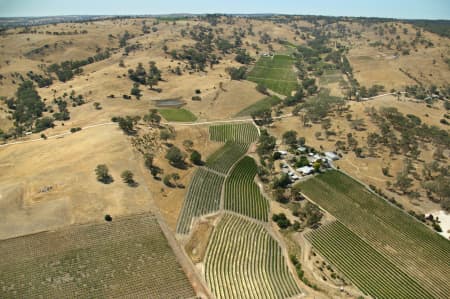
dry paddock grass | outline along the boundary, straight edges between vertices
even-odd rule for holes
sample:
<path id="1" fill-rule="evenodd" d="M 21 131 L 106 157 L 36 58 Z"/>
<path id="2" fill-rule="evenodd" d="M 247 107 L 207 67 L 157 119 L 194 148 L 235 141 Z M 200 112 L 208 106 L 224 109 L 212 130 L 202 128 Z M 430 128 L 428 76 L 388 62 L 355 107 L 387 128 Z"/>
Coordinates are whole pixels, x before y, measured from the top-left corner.
<path id="1" fill-rule="evenodd" d="M 0 149 L 0 204 L 1 208 L 0 239 L 52 229 L 67 225 L 101 220 L 107 213 L 118 216 L 150 210 L 152 194 L 148 192 L 146 185 L 146 174 L 142 173 L 140 167 L 141 161 L 139 156 L 131 149 L 129 139 L 115 126 L 105 126 L 78 132 L 60 139 L 52 139 L 12 146 Z M 98 164 L 106 164 L 115 181 L 110 184 L 103 184 L 97 181 L 94 170 Z M 120 177 L 121 172 L 128 169 L 132 171 L 139 186 L 132 188 L 123 183 Z"/>

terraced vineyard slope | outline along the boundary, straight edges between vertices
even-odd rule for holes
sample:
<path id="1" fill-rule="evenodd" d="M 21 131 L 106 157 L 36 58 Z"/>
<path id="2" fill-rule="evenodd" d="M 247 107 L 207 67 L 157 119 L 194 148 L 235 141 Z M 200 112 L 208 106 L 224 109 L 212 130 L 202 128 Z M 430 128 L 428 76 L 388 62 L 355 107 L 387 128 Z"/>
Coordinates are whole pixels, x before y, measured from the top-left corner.
<path id="1" fill-rule="evenodd" d="M 261 193 L 258 187 L 254 181 L 255 176 L 257 172 L 257 167 L 255 161 L 250 157 L 246 156 L 238 162 L 225 182 L 224 204 L 224 208 L 262 221 L 268 221 L 269 205 L 268 201 Z"/>
<path id="2" fill-rule="evenodd" d="M 291 95 L 291 92 L 297 89 L 297 77 L 293 67 L 294 59 L 289 56 L 283 55 L 275 55 L 272 57 L 261 57 L 248 75 L 247 79 L 262 85 L 276 92 L 287 96 Z"/>
<path id="3" fill-rule="evenodd" d="M 268 233 L 262 225 L 238 216 L 225 214 L 213 232 L 207 251 L 205 261 L 205 271 L 206 281 L 216 298 L 287 298 L 299 294 L 300 291 L 287 267 L 280 246 Z"/>
<path id="4" fill-rule="evenodd" d="M 221 173 L 226 174 L 236 161 L 246 153 L 248 149 L 248 144 L 240 144 L 233 142 L 229 141 L 222 147 L 207 158 L 206 163 L 207 167 Z"/>
<path id="5" fill-rule="evenodd" d="M 240 124 L 230 124 L 214 125 L 209 127 L 210 139 L 214 141 L 222 142 L 231 141 L 238 143 L 251 143 L 257 140 L 258 136 L 258 131 L 253 123 L 244 123 Z"/>
<path id="6" fill-rule="evenodd" d="M 375 250 L 368 244 L 347 228 L 341 223 L 336 221 L 306 235 L 307 238 L 312 244 L 326 259 L 337 267 L 363 291 L 375 298 L 387 298 L 391 299 L 398 298 L 419 298 L 424 299 L 433 297 L 414 280 L 402 271 L 384 256 Z"/>
<path id="7" fill-rule="evenodd" d="M 450 242 L 417 221 L 399 209 L 391 205 L 381 198 L 368 191 L 365 187 L 346 175 L 336 171 L 330 171 L 301 183 L 301 191 L 333 215 L 352 231 L 364 240 L 376 250 L 385 256 L 393 264 L 416 281 L 431 294 L 437 298 L 450 298 L 450 280 L 448 274 L 450 270 Z M 365 283 L 370 284 L 370 280 Z"/>
<path id="8" fill-rule="evenodd" d="M 177 228 L 177 233 L 182 234 L 187 234 L 189 233 L 193 218 L 211 213 L 215 211 L 219 210 L 222 186 L 224 182 L 225 177 L 203 168 L 199 168 L 195 172 L 186 195 L 180 215 L 178 219 Z"/>
<path id="9" fill-rule="evenodd" d="M 7 240 L 0 242 L 0 298 L 122 298 L 126 297 L 177 298 L 187 298 L 196 296 L 185 274 L 178 263 L 154 216 L 146 214 L 116 219 L 109 223 L 76 226 L 55 232 L 46 232 Z"/>

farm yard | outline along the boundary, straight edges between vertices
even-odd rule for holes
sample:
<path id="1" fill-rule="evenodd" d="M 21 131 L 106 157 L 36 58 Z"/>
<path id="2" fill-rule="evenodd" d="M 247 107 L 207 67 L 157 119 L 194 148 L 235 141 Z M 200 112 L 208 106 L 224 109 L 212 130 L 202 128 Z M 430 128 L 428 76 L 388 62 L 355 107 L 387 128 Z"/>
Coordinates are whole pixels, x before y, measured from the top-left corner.
<path id="1" fill-rule="evenodd" d="M 301 293 L 286 265 L 282 250 L 278 244 L 260 224 L 247 220 L 243 217 L 225 214 L 214 230 L 208 246 L 205 261 L 205 271 L 206 281 L 216 298 L 287 298 Z"/>
<path id="2" fill-rule="evenodd" d="M 0 242 L 0 298 L 6 298 L 122 298 L 126 296 L 135 297 L 168 298 L 185 298 L 194 297 L 195 293 L 162 232 L 155 217 L 149 213 L 115 219 L 111 222 L 76 226 L 54 232 L 45 232 L 7 240 Z"/>
<path id="3" fill-rule="evenodd" d="M 177 109 L 158 109 L 158 111 L 162 116 L 165 120 L 169 121 L 180 122 L 192 122 L 197 120 L 197 118 L 193 113 L 188 110 L 181 108 Z"/>
<path id="4" fill-rule="evenodd" d="M 246 156 L 237 163 L 230 174 L 225 181 L 224 198 L 224 209 L 236 212 L 243 215 L 263 221 L 268 221 L 269 205 L 268 201 L 261 193 L 258 187 L 254 181 L 257 171 L 257 167 L 253 158 Z"/>
<path id="5" fill-rule="evenodd" d="M 230 124 L 214 125 L 209 127 L 210 137 L 211 140 L 220 142 L 233 141 L 237 143 L 251 143 L 257 140 L 258 136 L 258 131 L 253 123 L 245 123 L 241 124 Z"/>
<path id="6" fill-rule="evenodd" d="M 260 57 L 256 64 L 247 76 L 247 79 L 254 82 L 262 85 L 280 94 L 288 96 L 291 95 L 292 91 L 296 90 L 298 85 L 296 73 L 294 72 L 293 65 L 294 60 L 290 56 L 280 55 L 275 55 L 272 57 Z"/>
<path id="7" fill-rule="evenodd" d="M 414 280 L 398 268 L 383 255 L 377 251 L 338 221 L 336 221 L 306 235 L 306 237 L 319 252 L 330 262 L 337 267 L 365 293 L 375 298 L 387 298 L 391 299 L 398 298 L 420 298 L 422 299 L 434 297 L 424 289 Z"/>
<path id="8" fill-rule="evenodd" d="M 437 298 L 450 298 L 450 283 L 448 279 L 450 254 L 450 243 L 442 237 L 400 210 L 369 191 L 363 186 L 348 176 L 337 171 L 330 171 L 301 183 L 300 186 L 303 193 L 334 216 L 369 245 L 388 259 L 394 266 L 409 276 L 424 288 L 428 293 Z M 370 285 L 370 281 L 365 281 L 366 285 Z"/>

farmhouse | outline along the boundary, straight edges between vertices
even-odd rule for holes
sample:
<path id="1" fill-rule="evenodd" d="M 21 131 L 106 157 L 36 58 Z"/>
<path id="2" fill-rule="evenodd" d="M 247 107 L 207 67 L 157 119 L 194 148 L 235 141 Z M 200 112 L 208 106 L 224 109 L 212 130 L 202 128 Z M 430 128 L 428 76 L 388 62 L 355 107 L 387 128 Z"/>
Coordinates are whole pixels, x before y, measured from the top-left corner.
<path id="1" fill-rule="evenodd" d="M 305 166 L 301 167 L 297 169 L 296 170 L 302 174 L 304 175 L 308 175 L 314 172 L 314 168 L 310 166 Z"/>
<path id="2" fill-rule="evenodd" d="M 329 160 L 334 161 L 339 160 L 339 156 L 333 152 L 326 152 L 324 153 L 326 158 Z"/>

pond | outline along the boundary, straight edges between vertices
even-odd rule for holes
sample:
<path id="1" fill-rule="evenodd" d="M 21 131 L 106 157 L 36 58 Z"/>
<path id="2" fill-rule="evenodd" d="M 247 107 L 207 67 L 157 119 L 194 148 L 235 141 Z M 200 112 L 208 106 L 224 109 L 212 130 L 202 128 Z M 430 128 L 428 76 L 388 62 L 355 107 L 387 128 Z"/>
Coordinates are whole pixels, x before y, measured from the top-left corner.
<path id="1" fill-rule="evenodd" d="M 185 101 L 181 100 L 181 98 L 177 98 L 173 99 L 168 99 L 156 100 L 152 101 L 154 102 L 156 107 L 165 107 L 178 108 L 186 104 Z"/>

